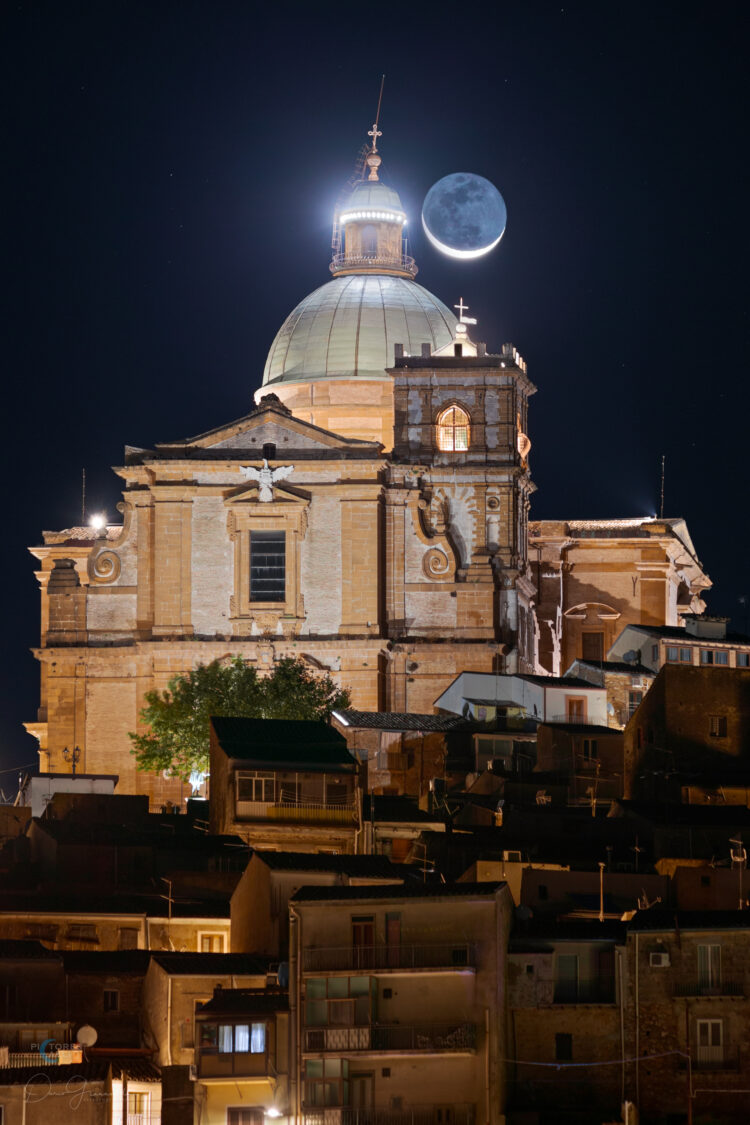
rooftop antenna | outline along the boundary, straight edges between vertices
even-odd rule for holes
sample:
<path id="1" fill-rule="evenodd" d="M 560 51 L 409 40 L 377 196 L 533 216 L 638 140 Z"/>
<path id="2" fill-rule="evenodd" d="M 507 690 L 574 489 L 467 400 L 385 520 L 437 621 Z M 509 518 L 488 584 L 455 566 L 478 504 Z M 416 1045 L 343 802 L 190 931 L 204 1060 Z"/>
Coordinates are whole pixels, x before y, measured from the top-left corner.
<path id="1" fill-rule="evenodd" d="M 385 73 L 381 77 L 381 82 L 376 113 L 375 122 L 373 126 L 373 130 L 369 135 L 373 136 L 373 144 L 372 148 L 373 152 L 377 152 L 377 137 L 383 135 L 378 130 L 379 115 L 381 107 L 385 77 Z"/>
<path id="2" fill-rule="evenodd" d="M 82 526 L 85 526 L 86 520 L 85 516 L 86 506 L 86 472 L 85 468 L 82 468 L 82 481 L 81 504 L 81 522 Z"/>
<path id="3" fill-rule="evenodd" d="M 665 475 L 665 455 L 662 453 L 661 462 L 661 476 L 660 499 L 660 519 L 664 519 L 664 497 Z"/>

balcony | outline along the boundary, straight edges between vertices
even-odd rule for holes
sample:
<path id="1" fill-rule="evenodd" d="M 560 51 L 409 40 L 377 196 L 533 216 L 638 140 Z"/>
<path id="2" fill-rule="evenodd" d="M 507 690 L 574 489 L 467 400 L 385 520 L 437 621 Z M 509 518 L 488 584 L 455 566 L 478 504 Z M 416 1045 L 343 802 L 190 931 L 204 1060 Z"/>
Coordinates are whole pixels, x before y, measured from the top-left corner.
<path id="1" fill-rule="evenodd" d="M 614 1004 L 616 999 L 614 980 L 606 979 L 580 979 L 576 981 L 555 982 L 553 1001 L 556 1004 Z"/>
<path id="2" fill-rule="evenodd" d="M 329 268 L 333 275 L 349 269 L 381 271 L 381 270 L 396 271 L 409 274 L 413 278 L 419 272 L 414 258 L 407 255 L 380 256 L 369 255 L 335 254 L 331 262 Z"/>
<path id="3" fill-rule="evenodd" d="M 401 1110 L 380 1108 L 352 1108 L 348 1107 L 307 1110 L 303 1110 L 303 1125 L 474 1125 L 476 1114 L 474 1105 L 442 1106 L 438 1107 L 417 1105 L 405 1107 Z"/>
<path id="4" fill-rule="evenodd" d="M 38 1067 L 57 1066 L 59 1061 L 57 1053 L 51 1054 L 30 1051 L 26 1052 L 21 1051 L 17 1052 L 10 1051 L 8 1054 L 8 1060 L 6 1064 L 9 1067 Z"/>
<path id="5" fill-rule="evenodd" d="M 741 1068 L 739 1049 L 731 1049 L 719 1046 L 695 1047 L 691 1053 L 690 1066 L 693 1071 L 705 1072 L 720 1071 L 728 1071 L 739 1072 Z M 688 1060 L 684 1057 L 679 1059 L 678 1065 L 680 1070 L 686 1070 L 688 1066 Z"/>
<path id="6" fill-rule="evenodd" d="M 306 949 L 303 954 L 303 972 L 359 971 L 363 970 L 392 971 L 473 969 L 476 965 L 476 950 L 474 945 L 469 943 L 440 943 L 442 944 L 353 946 L 333 948 Z"/>
<path id="7" fill-rule="evenodd" d="M 465 1024 L 405 1026 L 401 1025 L 372 1025 L 340 1027 L 308 1028 L 304 1030 L 304 1051 L 310 1053 L 363 1053 L 400 1054 L 405 1052 L 426 1053 L 436 1053 L 473 1052 L 476 1048 L 476 1024 Z"/>
<path id="8" fill-rule="evenodd" d="M 254 820 L 345 825 L 355 826 L 357 822 L 357 808 L 354 801 L 331 803 L 299 800 L 253 801 L 237 798 L 235 806 L 236 820 Z"/>
<path id="9" fill-rule="evenodd" d="M 673 996 L 680 998 L 710 997 L 721 998 L 744 997 L 745 993 L 743 980 L 732 979 L 710 984 L 702 980 L 694 980 L 686 982 L 675 982 L 673 986 Z"/>

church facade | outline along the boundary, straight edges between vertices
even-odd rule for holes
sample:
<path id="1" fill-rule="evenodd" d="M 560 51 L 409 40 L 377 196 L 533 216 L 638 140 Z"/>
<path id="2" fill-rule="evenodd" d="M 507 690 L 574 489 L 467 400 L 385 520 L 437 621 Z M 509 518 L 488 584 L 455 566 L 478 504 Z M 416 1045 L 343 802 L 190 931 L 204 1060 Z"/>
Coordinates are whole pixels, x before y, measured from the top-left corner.
<path id="1" fill-rule="evenodd" d="M 379 156 L 373 146 L 364 173 L 335 219 L 332 279 L 293 310 L 271 347 L 256 408 L 242 418 L 191 439 L 161 443 L 152 450 L 128 447 L 118 474 L 123 481 L 122 525 L 48 532 L 34 549 L 42 595 L 41 703 L 37 719 L 26 726 L 39 740 L 42 771 L 64 772 L 72 767 L 62 751 L 79 747 L 78 772 L 117 774 L 120 792 L 147 792 L 156 804 L 185 795 L 176 781 L 136 772 L 127 732 L 137 730 L 144 695 L 200 663 L 240 655 L 264 672 L 281 657 L 293 656 L 330 673 L 349 690 L 358 710 L 432 712 L 434 700 L 461 671 L 559 671 L 566 658 L 564 583 L 548 577 L 566 570 L 576 529 L 530 529 L 529 400 L 535 391 L 519 353 L 509 344 L 493 355 L 470 338 L 462 303 L 459 319 L 414 280 L 416 265 L 402 250 L 404 214 L 397 194 L 378 179 Z M 692 569 L 667 556 L 674 536 L 664 534 L 647 564 L 680 593 L 664 595 L 664 623 L 677 622 L 679 596 L 688 610 L 707 581 L 695 559 Z M 600 570 L 636 565 L 625 547 Z M 632 620 L 634 598 L 614 610 Z M 589 593 L 592 606 L 614 600 Z"/>

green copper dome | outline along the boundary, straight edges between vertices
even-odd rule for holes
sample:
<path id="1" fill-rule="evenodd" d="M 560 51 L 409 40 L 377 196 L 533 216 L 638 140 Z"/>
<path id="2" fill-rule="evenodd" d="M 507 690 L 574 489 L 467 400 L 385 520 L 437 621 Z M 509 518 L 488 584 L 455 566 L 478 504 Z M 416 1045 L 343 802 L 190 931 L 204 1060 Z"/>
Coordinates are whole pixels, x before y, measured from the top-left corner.
<path id="1" fill-rule="evenodd" d="M 383 379 L 385 368 L 393 366 L 395 344 L 402 344 L 407 354 L 419 355 L 423 344 L 429 344 L 431 352 L 451 342 L 457 319 L 440 300 L 412 280 L 383 274 L 354 275 L 335 278 L 306 297 L 289 315 L 279 331 L 270 349 L 264 371 L 263 384 L 308 382 L 314 380 L 344 378 Z M 371 188 L 382 186 L 376 183 L 367 186 Z"/>

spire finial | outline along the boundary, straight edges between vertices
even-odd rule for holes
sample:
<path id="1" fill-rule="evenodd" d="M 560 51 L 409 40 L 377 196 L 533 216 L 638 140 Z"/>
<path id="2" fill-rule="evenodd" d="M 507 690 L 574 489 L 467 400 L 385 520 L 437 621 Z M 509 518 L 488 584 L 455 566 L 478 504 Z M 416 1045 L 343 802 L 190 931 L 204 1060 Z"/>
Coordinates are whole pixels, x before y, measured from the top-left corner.
<path id="1" fill-rule="evenodd" d="M 368 132 L 368 136 L 372 138 L 371 151 L 365 160 L 370 170 L 368 178 L 371 181 L 378 181 L 378 169 L 381 163 L 381 159 L 377 152 L 377 140 L 383 134 L 378 128 L 379 117 L 382 99 L 385 76 L 384 73 L 381 78 L 381 83 L 376 113 L 376 117 L 372 129 Z"/>

